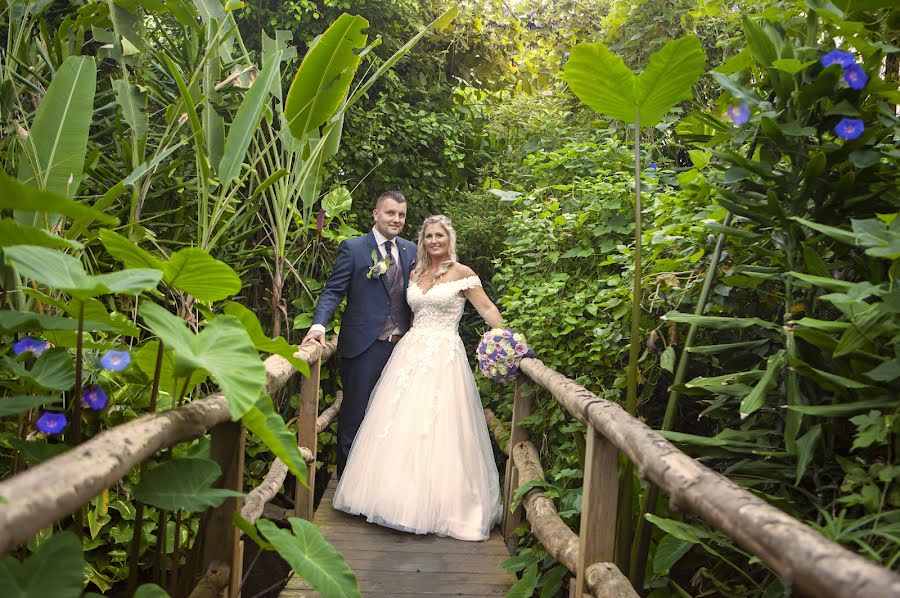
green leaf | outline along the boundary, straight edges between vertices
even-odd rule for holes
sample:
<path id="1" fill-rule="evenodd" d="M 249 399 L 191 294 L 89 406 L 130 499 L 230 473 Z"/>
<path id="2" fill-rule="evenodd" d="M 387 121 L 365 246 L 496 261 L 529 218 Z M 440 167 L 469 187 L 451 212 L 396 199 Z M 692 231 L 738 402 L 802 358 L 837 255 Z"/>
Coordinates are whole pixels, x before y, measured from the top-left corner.
<path id="1" fill-rule="evenodd" d="M 893 409 L 896 405 L 896 399 L 890 398 L 884 398 L 880 399 L 870 399 L 846 403 L 842 403 L 827 405 L 788 405 L 785 407 L 789 410 L 809 415 L 824 417 L 842 417 L 870 409 Z"/>
<path id="2" fill-rule="evenodd" d="M 363 31 L 370 25 L 363 17 L 349 15 L 344 13 L 321 36 L 304 57 L 287 95 L 284 111 L 292 135 L 298 139 L 304 138 L 307 133 L 325 123 L 335 112 L 344 100 L 360 61 L 359 50 L 365 47 L 367 36 Z"/>
<path id="3" fill-rule="evenodd" d="M 654 553 L 652 567 L 655 576 L 663 576 L 667 575 L 673 566 L 690 550 L 694 543 L 668 534 L 659 541 Z"/>
<path id="4" fill-rule="evenodd" d="M 218 506 L 228 498 L 244 496 L 243 493 L 228 489 L 215 488 L 211 487 L 221 475 L 221 469 L 215 461 L 198 458 L 181 458 L 164 462 L 146 473 L 134 490 L 135 498 L 147 504 L 171 511 L 182 509 L 192 512 L 200 512 L 212 507 Z"/>
<path id="5" fill-rule="evenodd" d="M 266 379 L 265 368 L 244 328 L 236 318 L 226 315 L 217 316 L 197 335 L 192 334 L 184 321 L 161 307 L 149 302 L 143 302 L 140 308 L 140 314 L 149 328 L 162 340 L 167 348 L 175 352 L 175 376 L 184 377 L 197 368 L 209 371 L 225 395 L 233 421 L 239 419 L 256 404 L 264 387 Z"/>
<path id="6" fill-rule="evenodd" d="M 154 269 L 129 269 L 121 271 L 96 275 L 87 274 L 79 260 L 69 255 L 43 247 L 29 246 L 15 246 L 6 248 L 4 252 L 7 259 L 23 276 L 55 289 L 64 290 L 75 296 L 83 298 L 110 293 L 121 293 L 136 294 L 155 288 L 163 273 Z"/>
<path id="7" fill-rule="evenodd" d="M 659 51 L 650 56 L 648 67 L 637 79 L 636 95 L 640 112 L 640 125 L 644 127 L 654 127 L 676 103 L 692 98 L 693 86 L 703 73 L 706 57 L 699 40 L 693 36 L 687 36 L 669 42 Z"/>
<path id="8" fill-rule="evenodd" d="M 62 401 L 61 397 L 57 396 L 16 395 L 14 396 L 0 397 L 0 417 L 5 417 L 11 415 L 16 415 L 27 411 L 36 407 L 52 403 L 56 403 Z"/>
<path id="9" fill-rule="evenodd" d="M 826 277 L 810 275 L 792 271 L 787 273 L 792 277 L 822 288 L 831 292 L 849 292 L 855 285 L 855 283 Z"/>
<path id="10" fill-rule="evenodd" d="M 133 361 L 149 380 L 153 379 L 156 366 L 157 355 L 159 340 L 150 340 L 143 343 L 132 355 Z M 175 376 L 175 354 L 170 351 L 164 351 L 160 372 L 160 388 L 168 392 L 174 397 L 184 383 L 183 376 Z M 190 380 L 184 392 L 188 393 L 209 378 L 209 373 L 204 369 L 195 369 L 191 375 Z"/>
<path id="11" fill-rule="evenodd" d="M 505 598 L 530 598 L 534 594 L 539 578 L 538 563 L 531 563 L 525 570 L 522 577 L 507 591 Z"/>
<path id="12" fill-rule="evenodd" d="M 861 414 L 849 419 L 857 426 L 857 433 L 853 444 L 851 450 L 868 447 L 875 443 L 882 444 L 886 442 L 888 436 L 889 430 L 886 424 L 886 419 L 879 410 L 873 410 L 866 414 Z"/>
<path id="13" fill-rule="evenodd" d="M 134 598 L 169 598 L 170 595 L 162 588 L 159 585 L 150 583 L 140 585 L 135 591 Z"/>
<path id="14" fill-rule="evenodd" d="M 76 220 L 92 218 L 113 225 L 117 220 L 101 211 L 69 199 L 62 194 L 51 191 L 38 189 L 21 183 L 7 176 L 4 172 L 0 171 L 0 209 L 13 210 L 20 210 L 30 212 L 43 212 L 63 215 Z"/>
<path id="15" fill-rule="evenodd" d="M 300 372 L 305 376 L 309 377 L 309 364 L 303 359 L 296 356 L 297 346 L 289 344 L 283 337 L 270 338 L 263 332 L 262 327 L 255 313 L 241 304 L 234 302 L 228 302 L 224 307 L 224 313 L 234 316 L 240 321 L 249 335 L 256 349 L 261 352 L 275 354 L 283 357 L 287 360 Z"/>
<path id="16" fill-rule="evenodd" d="M 60 348 L 54 348 L 46 351 L 39 356 L 29 371 L 23 365 L 7 356 L 0 357 L 3 362 L 12 373 L 41 387 L 52 390 L 69 390 L 73 386 L 75 381 L 74 366 L 67 350 Z"/>
<path id="17" fill-rule="evenodd" d="M 242 421 L 246 428 L 258 437 L 275 456 L 279 458 L 298 479 L 307 487 L 306 474 L 307 466 L 301 455 L 298 447 L 296 434 L 288 428 L 281 416 L 274 410 L 271 398 L 264 394 L 252 409 L 243 416 Z"/>
<path id="18" fill-rule="evenodd" d="M 675 311 L 671 311 L 661 317 L 662 319 L 681 323 L 695 324 L 704 328 L 709 328 L 717 330 L 730 329 L 740 329 L 755 326 L 777 331 L 782 328 L 776 324 L 762 320 L 758 318 L 744 318 L 712 316 L 706 316 L 682 313 Z"/>
<path id="19" fill-rule="evenodd" d="M 63 453 L 69 449 L 69 446 L 65 444 L 51 444 L 47 442 L 39 442 L 25 441 L 18 438 L 13 438 L 8 441 L 15 449 L 19 450 L 29 465 L 34 466 Z"/>
<path id="20" fill-rule="evenodd" d="M 93 56 L 69 56 L 54 76 L 38 108 L 27 139 L 24 144 L 25 150 L 19 164 L 18 179 L 26 184 L 71 198 L 76 194 L 81 182 L 93 109 L 93 103 L 96 86 L 96 66 Z M 30 223 L 35 221 L 33 214 L 31 220 L 18 220 L 22 223 Z"/>
<path id="21" fill-rule="evenodd" d="M 164 262 L 149 252 L 141 248 L 133 241 L 113 231 L 106 229 L 102 229 L 99 234 L 100 240 L 111 256 L 128 268 L 150 268 L 164 270 Z"/>
<path id="22" fill-rule="evenodd" d="M 705 530 L 697 526 L 693 526 L 680 521 L 658 517 L 650 513 L 645 513 L 645 518 L 659 528 L 677 539 L 693 544 L 697 544 L 702 543 L 702 539 L 708 537 L 709 533 Z"/>
<path id="23" fill-rule="evenodd" d="M 821 320 L 808 317 L 804 317 L 794 322 L 794 326 L 798 326 L 826 332 L 844 332 L 851 324 L 847 322 L 832 321 L 826 320 Z"/>
<path id="24" fill-rule="evenodd" d="M 222 185 L 226 185 L 239 176 L 241 167 L 254 134 L 264 113 L 272 84 L 280 74 L 281 51 L 269 57 L 241 104 L 229 128 L 221 161 L 218 170 L 218 175 Z"/>
<path id="25" fill-rule="evenodd" d="M 202 249 L 193 247 L 182 249 L 177 252 L 165 263 L 163 271 L 163 280 L 168 284 L 193 296 L 200 301 L 214 302 L 235 295 L 240 291 L 242 284 L 240 278 L 231 266 L 215 259 Z"/>
<path id="26" fill-rule="evenodd" d="M 232 514 L 232 523 L 248 536 L 263 550 L 271 551 L 275 550 L 274 546 L 262 538 L 256 528 L 247 520 L 242 517 L 237 511 Z"/>
<path id="27" fill-rule="evenodd" d="M 688 353 L 709 354 L 713 354 L 738 349 L 746 349 L 748 350 L 761 347 L 771 342 L 767 339 L 762 339 L 758 340 L 738 342 L 734 343 L 725 343 L 717 345 L 693 346 L 685 349 Z"/>
<path id="28" fill-rule="evenodd" d="M 63 532 L 54 535 L 40 546 L 37 552 L 27 557 L 24 563 L 20 563 L 14 557 L 8 556 L 0 560 L 0 586 L 3 590 L 4 598 L 45 598 L 51 596 L 55 598 L 77 598 L 81 595 L 84 564 L 81 542 L 72 532 Z"/>
<path id="29" fill-rule="evenodd" d="M 55 249 L 71 249 L 78 250 L 84 248 L 81 243 L 60 237 L 43 229 L 19 224 L 10 218 L 0 219 L 0 248 L 17 245 L 25 245 L 40 246 Z"/>
<path id="30" fill-rule="evenodd" d="M 776 382 L 777 378 L 783 367 L 785 354 L 784 350 L 780 350 L 768 358 L 765 372 L 753 389 L 741 402 L 739 412 L 742 419 L 759 409 L 763 404 L 768 392 Z"/>
<path id="31" fill-rule="evenodd" d="M 34 312 L 24 312 L 4 310 L 0 310 L 0 332 L 5 334 L 32 331 L 74 331 L 78 329 L 78 320 L 59 316 L 53 316 L 45 315 Z M 84 326 L 85 331 L 114 331 L 118 328 L 112 324 L 91 321 L 87 319 L 89 317 L 86 312 Z"/>
<path id="32" fill-rule="evenodd" d="M 809 464 L 812 460 L 815 454 L 815 450 L 822 432 L 822 425 L 815 425 L 805 434 L 797 440 L 797 460 L 795 485 L 799 485 Z"/>
<path id="33" fill-rule="evenodd" d="M 852 232 L 814 222 L 798 217 L 791 217 L 790 219 L 799 222 L 804 225 L 828 236 L 840 242 L 850 245 L 857 245 L 857 238 Z"/>
<path id="34" fill-rule="evenodd" d="M 339 552 L 324 539 L 316 525 L 311 522 L 292 517 L 289 520 L 292 531 L 280 529 L 272 522 L 263 519 L 257 523 L 258 529 L 288 563 L 296 574 L 304 579 L 325 598 L 346 598 L 361 597 L 356 577 Z"/>
<path id="35" fill-rule="evenodd" d="M 784 59 L 780 59 L 773 61 L 772 66 L 791 75 L 794 75 L 804 70 L 818 61 L 813 60 L 813 61 L 802 62 L 794 58 L 788 58 Z"/>
<path id="36" fill-rule="evenodd" d="M 337 216 L 348 211 L 351 207 L 352 203 L 352 197 L 350 191 L 345 187 L 341 186 L 333 189 L 322 198 L 322 207 L 330 217 Z"/>
<path id="37" fill-rule="evenodd" d="M 112 84 L 115 93 L 117 102 L 122 110 L 124 118 L 138 139 L 142 139 L 146 136 L 149 123 L 149 118 L 146 111 L 147 105 L 147 95 L 136 86 L 122 79 L 113 79 Z"/>
<path id="38" fill-rule="evenodd" d="M 674 347 L 668 346 L 663 352 L 660 357 L 660 367 L 665 370 L 670 372 L 670 373 L 674 371 L 675 359 L 676 359 Z"/>
<path id="39" fill-rule="evenodd" d="M 896 358 L 883 363 L 863 375 L 873 380 L 883 382 L 891 382 L 900 377 L 900 359 Z"/>
<path id="40" fill-rule="evenodd" d="M 164 51 L 162 57 L 170 74 L 175 81 L 181 97 L 181 104 L 178 111 L 183 106 L 192 130 L 194 138 L 195 156 L 200 170 L 201 180 L 209 179 L 209 165 L 205 152 L 200 149 L 205 147 L 205 142 L 202 127 L 196 111 L 194 99 L 184 80 L 178 67 L 175 63 Z"/>

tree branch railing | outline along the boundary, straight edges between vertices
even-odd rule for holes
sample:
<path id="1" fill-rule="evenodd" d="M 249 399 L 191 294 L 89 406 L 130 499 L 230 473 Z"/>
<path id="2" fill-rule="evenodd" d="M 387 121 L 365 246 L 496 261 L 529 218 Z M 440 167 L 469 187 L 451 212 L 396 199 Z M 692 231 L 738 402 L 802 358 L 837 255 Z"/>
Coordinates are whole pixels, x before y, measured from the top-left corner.
<path id="1" fill-rule="evenodd" d="M 39 531 L 85 506 L 95 497 L 122 479 L 131 469 L 160 451 L 211 433 L 211 457 L 219 463 L 223 472 L 216 486 L 243 491 L 244 431 L 240 422 L 232 422 L 226 399 L 220 391 L 175 409 L 146 415 L 104 431 L 64 453 L 0 482 L 0 496 L 7 502 L 0 504 L 0 555 L 8 553 Z M 242 499 L 232 498 L 208 512 L 205 524 L 195 541 L 202 543 L 201 570 L 206 571 L 191 596 L 218 595 L 224 585 L 230 585 L 232 596 L 240 585 L 241 559 L 240 530 L 232 524 L 232 515 L 241 511 Z M 294 514 L 311 520 L 315 478 L 316 435 L 332 421 L 340 408 L 339 401 L 317 417 L 320 365 L 334 353 L 337 344 L 332 340 L 324 349 L 312 341 L 299 347 L 296 355 L 310 364 L 310 376 L 302 382 L 298 426 L 298 445 L 307 464 L 307 485 L 296 483 Z M 263 483 L 249 494 L 259 511 L 252 520 L 257 521 L 265 504 L 274 497 L 286 478 L 287 468 L 277 459 Z M 274 354 L 265 360 L 266 392 L 270 394 L 283 387 L 297 371 L 286 359 Z"/>
<path id="2" fill-rule="evenodd" d="M 525 514 L 531 526 L 531 531 L 554 558 L 576 576 L 569 596 L 589 595 L 606 598 L 626 598 L 636 596 L 627 579 L 614 564 L 619 476 L 618 455 L 621 450 L 639 469 L 643 475 L 669 494 L 672 509 L 696 515 L 762 560 L 780 576 L 785 586 L 807 596 L 845 598 L 875 598 L 900 595 L 900 575 L 844 548 L 680 451 L 663 437 L 611 401 L 604 400 L 535 359 L 523 359 L 516 382 L 508 443 L 502 425 L 488 409 L 485 419 L 504 452 L 509 453 L 505 477 L 502 532 L 512 553 L 516 545 L 515 531 Z M 537 452 L 520 422 L 532 412 L 531 399 L 522 390 L 527 378 L 547 391 L 573 416 L 588 427 L 580 533 L 577 537 L 561 519 L 552 503 L 538 487 L 526 493 L 517 509 L 510 510 L 516 490 L 531 480 L 544 478 Z"/>

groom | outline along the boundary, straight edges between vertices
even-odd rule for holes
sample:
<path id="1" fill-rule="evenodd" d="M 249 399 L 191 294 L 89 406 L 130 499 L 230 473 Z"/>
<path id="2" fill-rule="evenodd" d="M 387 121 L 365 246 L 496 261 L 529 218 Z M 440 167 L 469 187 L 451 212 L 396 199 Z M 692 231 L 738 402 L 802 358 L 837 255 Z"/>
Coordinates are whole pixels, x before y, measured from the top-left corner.
<path id="1" fill-rule="evenodd" d="M 338 443 L 337 474 L 342 474 L 353 441 L 365 414 L 370 395 L 397 341 L 410 328 L 411 312 L 406 300 L 406 289 L 416 254 L 416 245 L 398 236 L 404 227 L 406 216 L 406 199 L 399 191 L 388 191 L 378 197 L 373 211 L 374 227 L 367 234 L 340 242 L 334 268 L 318 300 L 313 316 L 313 324 L 302 342 L 312 339 L 324 345 L 325 329 L 342 300 L 347 297 L 347 304 L 342 317 L 337 352 L 341 360 L 344 396 L 338 416 Z"/>

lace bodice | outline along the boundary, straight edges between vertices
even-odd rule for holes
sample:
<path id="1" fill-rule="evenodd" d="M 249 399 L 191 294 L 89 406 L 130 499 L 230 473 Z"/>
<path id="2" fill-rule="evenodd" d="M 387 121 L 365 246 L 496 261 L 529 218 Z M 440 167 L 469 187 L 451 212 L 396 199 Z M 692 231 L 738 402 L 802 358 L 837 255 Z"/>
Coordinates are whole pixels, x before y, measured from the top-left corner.
<path id="1" fill-rule="evenodd" d="M 481 286 L 479 277 L 474 275 L 457 280 L 436 284 L 426 292 L 422 291 L 415 281 L 410 284 L 407 291 L 407 300 L 414 314 L 413 329 L 426 328 L 434 330 L 456 332 L 463 310 L 466 299 L 460 296 L 458 292 L 477 286 Z"/>

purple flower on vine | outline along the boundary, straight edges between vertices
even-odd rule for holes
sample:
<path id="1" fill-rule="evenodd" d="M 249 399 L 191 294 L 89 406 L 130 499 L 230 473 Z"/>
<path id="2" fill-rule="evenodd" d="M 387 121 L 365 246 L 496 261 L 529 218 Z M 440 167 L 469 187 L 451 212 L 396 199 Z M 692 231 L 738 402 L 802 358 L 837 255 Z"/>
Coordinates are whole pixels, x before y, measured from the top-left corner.
<path id="1" fill-rule="evenodd" d="M 316 225 L 317 233 L 321 234 L 321 233 L 324 228 L 325 224 L 326 210 L 321 207 L 317 214 L 316 221 Z"/>
<path id="2" fill-rule="evenodd" d="M 128 351 L 121 351 L 109 350 L 101 358 L 100 363 L 103 369 L 114 371 L 120 371 L 124 369 L 129 365 L 131 358 Z"/>
<path id="3" fill-rule="evenodd" d="M 740 103 L 729 105 L 726 111 L 727 115 L 732 121 L 735 126 L 742 126 L 748 122 L 750 115 L 750 111 L 746 103 L 742 101 Z"/>
<path id="4" fill-rule="evenodd" d="M 92 409 L 98 411 L 103 409 L 108 404 L 108 397 L 105 391 L 98 385 L 88 385 L 83 388 L 82 397 L 82 402 Z"/>
<path id="5" fill-rule="evenodd" d="M 13 350 L 16 356 L 29 352 L 36 356 L 40 355 L 50 347 L 49 342 L 27 336 L 13 344 Z"/>
<path id="6" fill-rule="evenodd" d="M 835 134 L 839 137 L 846 140 L 853 140 L 858 138 L 863 132 L 865 128 L 863 121 L 859 119 L 844 118 L 834 127 Z"/>
<path id="7" fill-rule="evenodd" d="M 39 431 L 46 434 L 58 434 L 65 428 L 68 422 L 66 416 L 62 413 L 44 412 L 37 420 L 35 424 Z"/>
<path id="8" fill-rule="evenodd" d="M 854 63 L 854 58 L 853 54 L 839 49 L 835 49 L 820 58 L 820 63 L 825 67 L 831 66 L 833 64 L 838 64 L 844 68 Z"/>
<path id="9" fill-rule="evenodd" d="M 844 65 L 843 78 L 850 88 L 856 90 L 862 90 L 866 85 L 868 81 L 868 77 L 861 65 L 855 62 L 845 66 Z"/>

